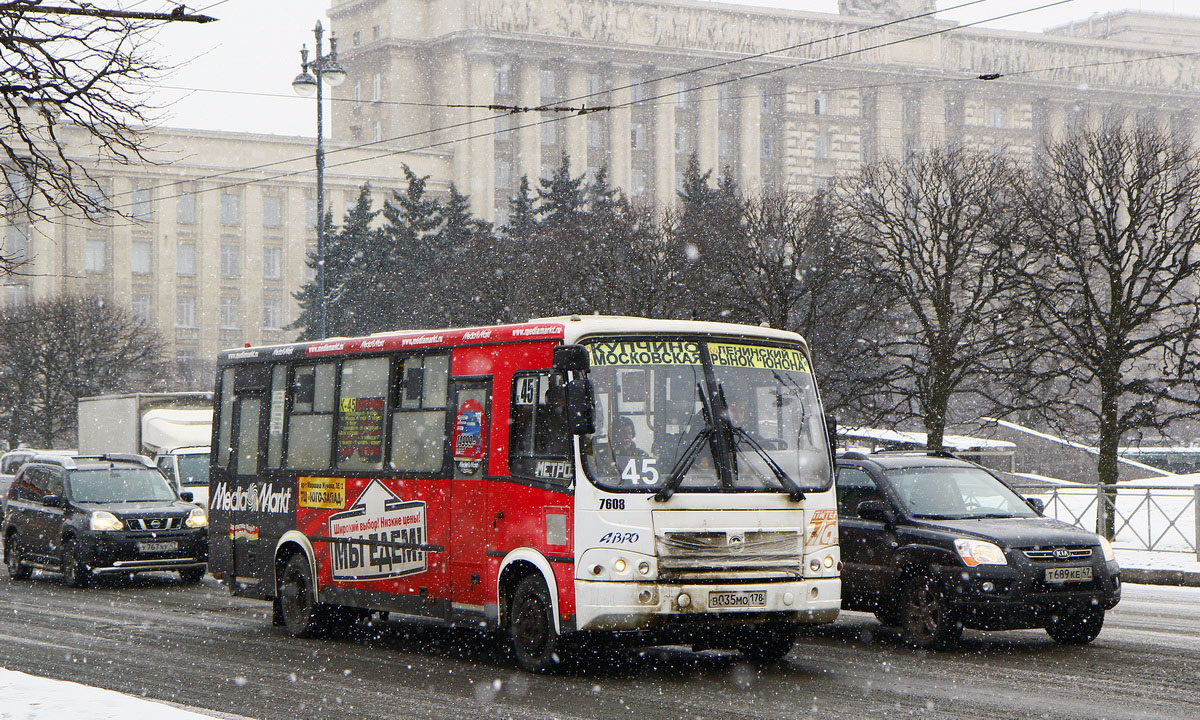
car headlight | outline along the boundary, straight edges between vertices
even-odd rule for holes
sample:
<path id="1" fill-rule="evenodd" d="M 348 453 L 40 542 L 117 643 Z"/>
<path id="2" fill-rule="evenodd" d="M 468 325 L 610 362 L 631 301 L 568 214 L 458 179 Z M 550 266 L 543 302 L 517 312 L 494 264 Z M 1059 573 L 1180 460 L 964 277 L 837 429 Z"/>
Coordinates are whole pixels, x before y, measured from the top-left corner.
<path id="1" fill-rule="evenodd" d="M 123 524 L 121 520 L 111 512 L 105 511 L 92 511 L 90 518 L 90 529 L 94 531 L 118 531 L 123 529 Z"/>
<path id="2" fill-rule="evenodd" d="M 1115 560 L 1115 554 L 1111 542 L 1103 536 L 1098 536 L 1098 538 L 1104 561 L 1111 562 Z"/>
<path id="3" fill-rule="evenodd" d="M 191 510 L 184 524 L 190 528 L 199 528 L 208 526 L 208 518 L 206 512 L 203 508 L 197 507 Z"/>
<path id="4" fill-rule="evenodd" d="M 955 547 L 962 561 L 969 567 L 974 567 L 980 565 L 1007 565 L 1007 559 L 1000 547 L 992 543 L 978 540 L 966 539 L 956 539 Z"/>

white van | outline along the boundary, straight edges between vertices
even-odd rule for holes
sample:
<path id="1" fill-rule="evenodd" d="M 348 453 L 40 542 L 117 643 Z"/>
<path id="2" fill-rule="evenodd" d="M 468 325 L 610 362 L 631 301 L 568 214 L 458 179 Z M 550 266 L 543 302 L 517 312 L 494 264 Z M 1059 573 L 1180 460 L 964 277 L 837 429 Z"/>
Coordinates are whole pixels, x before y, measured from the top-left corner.
<path id="1" fill-rule="evenodd" d="M 191 492 L 195 503 L 207 508 L 209 493 L 209 472 L 210 450 L 209 445 L 172 448 L 156 455 L 156 465 L 175 486 L 179 492 Z"/>

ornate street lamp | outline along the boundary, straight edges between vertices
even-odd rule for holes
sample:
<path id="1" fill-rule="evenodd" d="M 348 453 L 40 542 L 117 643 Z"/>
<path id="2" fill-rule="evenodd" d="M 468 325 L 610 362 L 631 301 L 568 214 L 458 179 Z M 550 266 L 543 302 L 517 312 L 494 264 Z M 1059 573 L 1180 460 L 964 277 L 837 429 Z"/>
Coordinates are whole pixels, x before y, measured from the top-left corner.
<path id="1" fill-rule="evenodd" d="M 317 103 L 316 186 L 317 214 L 317 266 L 316 271 L 318 288 L 317 319 L 317 335 L 322 338 L 327 336 L 326 314 L 324 195 L 323 99 L 322 86 L 327 83 L 332 87 L 340 85 L 346 78 L 347 73 L 337 61 L 336 38 L 330 33 L 328 54 L 322 54 L 323 27 L 319 20 L 314 27 L 315 45 L 314 58 L 310 61 L 307 46 L 301 48 L 301 73 L 296 76 L 292 83 L 293 88 L 298 95 L 308 97 L 315 94 Z"/>

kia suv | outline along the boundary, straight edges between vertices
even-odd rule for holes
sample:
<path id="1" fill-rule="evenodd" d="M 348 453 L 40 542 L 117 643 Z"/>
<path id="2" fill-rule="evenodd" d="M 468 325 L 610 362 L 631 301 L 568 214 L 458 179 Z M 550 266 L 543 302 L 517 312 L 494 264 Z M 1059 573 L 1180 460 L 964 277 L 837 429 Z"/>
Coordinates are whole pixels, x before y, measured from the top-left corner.
<path id="1" fill-rule="evenodd" d="M 112 455 L 69 457 L 40 455 L 25 462 L 9 489 L 3 530 L 5 563 L 12 579 L 26 579 L 34 568 L 61 572 L 68 585 L 84 586 L 93 575 L 133 573 L 147 571 L 178 571 L 186 584 L 200 581 L 206 570 L 208 547 L 208 518 L 205 510 L 191 503 L 191 493 L 179 494 L 150 461 L 140 455 Z"/>
<path id="2" fill-rule="evenodd" d="M 837 486 L 844 609 L 873 611 L 882 623 L 899 626 L 905 642 L 918 647 L 941 647 L 957 640 L 964 627 L 983 630 L 1045 628 L 1053 640 L 1063 644 L 1087 644 L 1099 634 L 1106 611 L 1119 603 L 1121 586 L 1118 566 L 1110 543 L 1099 535 L 1041 515 L 1040 501 L 1024 499 L 988 469 L 943 453 L 878 453 L 867 455 L 853 452 L 837 457 Z"/>

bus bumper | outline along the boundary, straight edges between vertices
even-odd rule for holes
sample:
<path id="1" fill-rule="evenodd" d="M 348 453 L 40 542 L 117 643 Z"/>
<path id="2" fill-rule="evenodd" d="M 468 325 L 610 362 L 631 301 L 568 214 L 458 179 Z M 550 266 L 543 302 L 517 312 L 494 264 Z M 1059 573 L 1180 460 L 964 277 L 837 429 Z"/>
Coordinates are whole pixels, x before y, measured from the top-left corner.
<path id="1" fill-rule="evenodd" d="M 785 622 L 816 624 L 832 622 L 838 617 L 841 599 L 839 578 L 823 578 L 796 582 L 751 584 L 664 584 L 609 581 L 576 581 L 576 630 L 628 631 L 649 630 L 675 624 L 756 624 L 764 622 Z"/>

